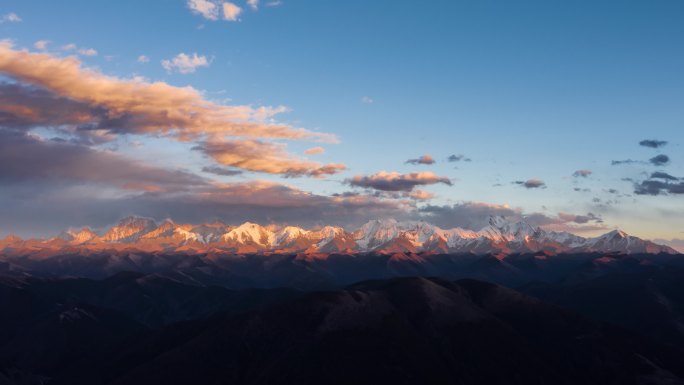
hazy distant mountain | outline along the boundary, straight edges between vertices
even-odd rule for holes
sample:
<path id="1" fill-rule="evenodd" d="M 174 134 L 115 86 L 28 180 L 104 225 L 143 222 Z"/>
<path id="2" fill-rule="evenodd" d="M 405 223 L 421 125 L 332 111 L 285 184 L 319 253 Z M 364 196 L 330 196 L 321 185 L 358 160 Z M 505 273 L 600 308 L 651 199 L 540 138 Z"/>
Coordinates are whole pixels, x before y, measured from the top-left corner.
<path id="1" fill-rule="evenodd" d="M 66 231 L 59 236 L 48 240 L 23 240 L 16 237 L 8 237 L 0 241 L 0 254 L 13 255 L 26 254 L 46 256 L 77 250 L 81 253 L 108 250 L 136 250 L 152 252 L 182 252 L 191 253 L 214 252 L 243 253 L 298 253 L 313 254 L 344 253 L 350 254 L 371 252 L 383 254 L 404 253 L 466 253 L 479 255 L 542 252 L 549 254 L 589 252 L 611 252 L 624 254 L 645 253 L 677 253 L 674 249 L 628 235 L 618 229 L 596 238 L 585 238 L 565 232 L 546 231 L 538 227 L 534 227 L 524 221 L 510 222 L 502 217 L 491 217 L 488 225 L 479 231 L 474 231 L 457 228 L 445 230 L 425 222 L 416 221 L 400 222 L 393 220 L 372 220 L 351 233 L 339 227 L 328 226 L 315 230 L 308 230 L 292 226 L 277 228 L 248 222 L 236 227 L 219 223 L 194 225 L 190 224 L 178 224 L 168 219 L 159 224 L 148 218 L 129 217 L 122 220 L 100 237 L 88 228 Z"/>

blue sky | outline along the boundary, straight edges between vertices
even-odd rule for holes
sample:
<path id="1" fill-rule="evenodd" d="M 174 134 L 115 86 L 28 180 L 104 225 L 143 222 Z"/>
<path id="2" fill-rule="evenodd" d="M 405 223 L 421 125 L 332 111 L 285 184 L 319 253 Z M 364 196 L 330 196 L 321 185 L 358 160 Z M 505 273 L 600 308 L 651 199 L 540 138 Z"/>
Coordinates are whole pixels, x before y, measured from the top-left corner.
<path id="1" fill-rule="evenodd" d="M 0 23 L 0 38 L 11 39 L 15 48 L 38 52 L 35 41 L 50 41 L 43 51 L 60 58 L 77 55 L 83 67 L 126 80 L 135 76 L 176 86 L 190 86 L 202 92 L 205 99 L 221 104 L 259 106 L 286 106 L 290 111 L 273 117 L 274 122 L 337 135 L 339 144 L 287 141 L 287 152 L 303 158 L 305 149 L 323 145 L 326 154 L 307 157 L 323 164 L 344 163 L 348 169 L 323 178 L 285 178 L 280 174 L 248 171 L 232 177 L 211 176 L 215 182 L 241 183 L 259 179 L 283 184 L 324 197 L 345 192 L 387 194 L 350 186 L 348 179 L 384 171 L 403 174 L 424 171 L 452 179 L 452 185 L 438 183 L 419 187 L 436 195 L 432 200 L 414 202 L 415 207 L 481 202 L 494 205 L 506 204 L 527 213 L 541 212 L 554 218 L 558 213 L 593 214 L 604 220 L 581 229 L 590 233 L 616 227 L 650 238 L 682 238 L 683 195 L 677 193 L 635 194 L 636 186 L 657 171 L 684 178 L 684 162 L 680 159 L 684 122 L 684 52 L 682 48 L 684 5 L 681 1 L 477 1 L 436 1 L 431 3 L 402 1 L 284 1 L 271 5 L 262 0 L 255 12 L 243 0 L 232 2 L 243 10 L 236 21 L 206 19 L 184 0 L 95 2 L 89 1 L 7 1 L 0 4 L 0 15 L 16 14 L 22 21 Z M 147 135 L 122 135 L 110 142 L 94 145 L 95 150 L 108 149 L 150 165 L 182 169 L 197 173 L 214 162 L 193 149 L 194 143 Z M 206 57 L 207 63 L 188 74 L 165 70 L 161 63 L 181 53 Z M 405 161 L 429 153 L 437 162 L 431 165 L 409 165 Z M 666 153 L 672 161 L 659 167 L 648 163 L 648 159 Z M 669 142 L 659 149 L 638 145 L 645 138 Z M 513 181 L 542 180 L 546 188 L 526 188 Z M 451 154 L 464 154 L 471 162 L 447 162 Z M 647 163 L 611 165 L 612 161 L 627 158 Z M 587 178 L 571 176 L 578 169 L 592 170 Z M 96 49 L 97 56 L 78 55 L 78 49 Z M 47 134 L 52 127 L 37 127 L 32 132 Z M 76 51 L 59 48 L 74 43 Z M 137 61 L 142 54 L 150 61 Z"/>

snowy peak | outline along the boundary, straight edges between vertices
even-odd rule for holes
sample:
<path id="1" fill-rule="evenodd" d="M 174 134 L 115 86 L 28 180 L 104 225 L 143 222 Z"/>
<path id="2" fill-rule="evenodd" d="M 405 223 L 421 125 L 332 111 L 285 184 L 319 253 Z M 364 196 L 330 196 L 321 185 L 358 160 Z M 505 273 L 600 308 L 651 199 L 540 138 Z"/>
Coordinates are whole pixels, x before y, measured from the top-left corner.
<path id="1" fill-rule="evenodd" d="M 77 245 L 87 250 L 129 249 L 134 248 L 146 251 L 183 252 L 268 253 L 301 253 L 322 256 L 331 253 L 377 253 L 381 254 L 410 253 L 489 254 L 506 255 L 516 253 L 542 252 L 548 255 L 564 253 L 677 253 L 673 249 L 631 236 L 618 229 L 595 238 L 585 238 L 566 232 L 545 231 L 534 227 L 524 220 L 512 222 L 500 216 L 490 218 L 488 225 L 479 231 L 458 228 L 444 229 L 423 221 L 398 221 L 391 219 L 369 221 L 352 233 L 340 227 L 326 226 L 317 230 L 308 230 L 294 226 L 277 227 L 273 226 L 265 227 L 255 223 L 247 222 L 235 227 L 219 222 L 195 225 L 191 224 L 178 224 L 169 218 L 158 225 L 150 218 L 132 217 L 124 218 L 101 238 L 88 228 L 68 231 L 48 241 L 7 238 L 0 241 L 0 250 L 38 250 L 49 249 L 46 254 Z"/>
<path id="2" fill-rule="evenodd" d="M 115 226 L 110 229 L 103 237 L 103 240 L 110 242 L 132 242 L 137 240 L 144 234 L 154 230 L 157 226 L 154 220 L 146 218 L 132 216 L 123 219 Z"/>
<path id="3" fill-rule="evenodd" d="M 524 220 L 514 223 L 507 221 L 505 217 L 501 216 L 492 216 L 489 220 L 489 225 L 484 228 L 480 231 L 481 235 L 494 241 L 507 242 L 516 240 L 519 241 L 524 241 L 533 236 L 541 234 L 541 230 L 532 226 Z"/>
<path id="4" fill-rule="evenodd" d="M 395 240 L 407 240 L 411 243 L 417 246 L 425 242 L 437 232 L 441 232 L 441 229 L 425 222 L 419 221 L 413 221 L 399 222 L 393 219 L 387 219 L 383 220 L 373 220 L 366 223 L 358 230 L 353 235 L 360 249 L 374 249 Z"/>
<path id="5" fill-rule="evenodd" d="M 250 222 L 246 222 L 225 234 L 222 239 L 227 242 L 231 242 L 244 245 L 267 246 L 273 245 L 275 240 L 275 236 L 272 232 L 261 226 Z"/>
<path id="6" fill-rule="evenodd" d="M 281 245 L 289 243 L 295 241 L 300 238 L 305 236 L 310 232 L 299 227 L 291 226 L 287 226 L 275 233 L 275 242 L 277 245 Z"/>
<path id="7" fill-rule="evenodd" d="M 96 240 L 100 237 L 95 233 L 88 227 L 84 227 L 80 230 L 75 230 L 71 229 L 66 232 L 66 237 L 63 238 L 76 244 L 80 244 Z"/>

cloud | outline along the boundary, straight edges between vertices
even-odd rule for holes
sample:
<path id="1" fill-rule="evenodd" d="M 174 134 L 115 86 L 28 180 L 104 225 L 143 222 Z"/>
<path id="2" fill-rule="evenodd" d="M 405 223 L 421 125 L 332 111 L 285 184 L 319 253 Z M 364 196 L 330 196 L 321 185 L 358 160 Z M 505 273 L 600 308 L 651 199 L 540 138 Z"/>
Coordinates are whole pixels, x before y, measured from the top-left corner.
<path id="1" fill-rule="evenodd" d="M 241 8 L 235 4 L 230 2 L 225 2 L 222 4 L 223 12 L 223 16 L 224 20 L 231 21 L 237 21 L 239 20 L 239 16 L 242 12 Z"/>
<path id="2" fill-rule="evenodd" d="M 653 172 L 650 177 L 652 179 L 662 179 L 666 180 L 673 181 L 679 180 L 679 178 L 673 176 L 667 173 L 663 172 Z"/>
<path id="3" fill-rule="evenodd" d="M 615 160 L 611 161 L 611 165 L 615 165 L 632 164 L 645 164 L 646 162 L 629 159 L 625 159 L 627 160 Z"/>
<path id="4" fill-rule="evenodd" d="M 406 164 L 410 164 L 419 165 L 417 164 L 430 165 L 436 163 L 436 162 L 431 155 L 427 154 L 425 154 L 416 159 L 410 159 L 405 162 Z"/>
<path id="5" fill-rule="evenodd" d="M 422 201 L 426 201 L 434 198 L 436 196 L 435 195 L 429 192 L 423 190 L 419 190 L 417 189 L 410 192 L 409 191 L 408 197 L 412 199 Z"/>
<path id="6" fill-rule="evenodd" d="M 77 45 L 73 43 L 70 43 L 65 45 L 59 48 L 62 50 L 65 51 L 72 51 L 77 49 Z"/>
<path id="7" fill-rule="evenodd" d="M 513 222 L 524 220 L 533 226 L 540 226 L 546 229 L 557 231 L 572 231 L 576 232 L 591 231 L 602 228 L 602 219 L 597 215 L 590 213 L 583 215 L 570 214 L 561 212 L 554 216 L 550 216 L 542 213 L 525 213 L 522 209 L 503 204 L 494 204 L 490 203 L 466 201 L 451 205 L 440 206 L 434 205 L 428 205 L 417 210 L 420 218 L 445 229 L 457 227 L 478 231 L 488 225 L 489 218 L 493 216 L 502 216 Z"/>
<path id="8" fill-rule="evenodd" d="M 255 11 L 258 10 L 259 2 L 259 0 L 247 0 L 247 4 L 251 9 Z"/>
<path id="9" fill-rule="evenodd" d="M 670 240 L 662 239 L 654 239 L 653 241 L 658 244 L 661 244 L 669 246 L 673 248 L 681 253 L 684 253 L 684 239 L 679 239 L 675 238 Z"/>
<path id="10" fill-rule="evenodd" d="M 306 150 L 305 151 L 304 153 L 308 155 L 312 155 L 323 154 L 325 153 L 325 149 L 323 147 L 317 146 L 319 147 L 313 147 Z"/>
<path id="11" fill-rule="evenodd" d="M 639 142 L 639 145 L 642 146 L 652 148 L 659 148 L 664 146 L 668 144 L 668 142 L 667 141 L 651 139 L 647 139 Z"/>
<path id="12" fill-rule="evenodd" d="M 166 59 L 161 61 L 162 67 L 169 73 L 177 72 L 183 74 L 194 73 L 198 67 L 209 67 L 209 62 L 205 56 L 198 56 L 197 52 L 191 55 L 180 53 L 172 59 Z"/>
<path id="13" fill-rule="evenodd" d="M 684 182 L 680 182 L 672 183 L 665 181 L 649 179 L 634 184 L 634 193 L 640 195 L 653 195 L 651 196 L 661 195 L 676 194 L 674 195 L 684 194 Z"/>
<path id="14" fill-rule="evenodd" d="M 574 177 L 583 177 L 585 178 L 589 176 L 593 173 L 591 170 L 585 169 L 582 169 L 575 171 L 573 174 Z"/>
<path id="15" fill-rule="evenodd" d="M 369 176 L 355 176 L 345 181 L 349 185 L 357 187 L 368 188 L 382 191 L 393 192 L 401 191 L 406 192 L 412 191 L 415 187 L 423 185 L 430 185 L 440 183 L 452 186 L 452 182 L 447 178 L 438 176 L 431 172 L 414 172 L 406 174 L 402 174 L 395 172 L 388 172 L 382 171 Z"/>
<path id="16" fill-rule="evenodd" d="M 274 174 L 283 174 L 290 177 L 307 176 L 320 177 L 337 173 L 347 169 L 343 164 L 331 164 L 323 165 L 319 163 L 295 158 L 290 156 L 284 151 L 285 145 L 281 143 L 265 142 L 257 140 L 224 140 L 214 138 L 195 147 L 194 149 L 201 151 L 219 163 L 224 165 L 252 171 Z"/>
<path id="17" fill-rule="evenodd" d="M 8 206 L 3 206 L 0 218 L 0 228 L 13 230 L 21 234 L 51 236 L 65 228 L 87 225 L 100 228 L 110 225 L 123 216 L 136 215 L 161 219 L 170 217 L 179 222 L 200 223 L 221 220 L 231 224 L 253 221 L 264 224 L 275 223 L 314 227 L 324 225 L 336 225 L 354 228 L 370 219 L 391 217 L 401 219 L 409 218 L 414 208 L 410 202 L 385 199 L 361 194 L 344 196 L 327 196 L 310 193 L 288 185 L 258 180 L 242 183 L 217 184 L 190 191 L 168 192 L 157 192 L 151 191 L 114 197 L 98 195 L 86 190 L 36 188 L 32 186 L 27 190 L 40 196 L 33 196 L 27 201 L 21 189 L 0 189 L 0 198 Z"/>
<path id="18" fill-rule="evenodd" d="M 578 224 L 585 224 L 591 222 L 603 223 L 603 221 L 600 217 L 592 213 L 588 213 L 585 215 L 568 214 L 570 213 L 559 212 L 556 218 L 561 219 L 562 223 L 566 223 L 570 222 Z"/>
<path id="19" fill-rule="evenodd" d="M 85 56 L 95 56 L 99 53 L 94 49 L 90 48 L 82 48 L 78 50 L 78 52 L 79 54 Z"/>
<path id="20" fill-rule="evenodd" d="M 453 154 L 448 157 L 448 161 L 451 162 L 458 162 L 462 161 L 467 162 L 471 162 L 471 159 L 467 157 L 464 156 L 466 155 L 458 154 Z"/>
<path id="21" fill-rule="evenodd" d="M 208 166 L 202 168 L 202 172 L 209 173 L 217 175 L 226 176 L 234 176 L 242 174 L 243 172 L 239 170 L 230 169 L 217 166 Z"/>
<path id="22" fill-rule="evenodd" d="M 22 20 L 16 13 L 12 12 L 10 12 L 0 17 L 0 24 L 7 23 L 5 22 L 16 23 L 21 22 Z"/>
<path id="23" fill-rule="evenodd" d="M 75 43 L 70 43 L 60 47 L 61 50 L 66 51 L 76 51 L 79 55 L 86 56 L 95 56 L 99 53 L 95 49 L 89 48 L 79 48 Z M 38 49 L 44 50 L 48 42 L 43 40 L 35 43 L 34 46 Z M 44 48 L 39 48 L 42 46 Z"/>
<path id="24" fill-rule="evenodd" d="M 371 98 L 367 96 L 363 96 L 361 99 L 361 102 L 365 104 L 370 104 L 374 103 L 374 100 Z"/>
<path id="25" fill-rule="evenodd" d="M 0 44 L 0 73 L 10 77 L 23 84 L 43 88 L 58 97 L 66 98 L 104 112 L 94 118 L 87 127 L 106 129 L 114 133 L 153 134 L 157 135 L 172 134 L 183 140 L 188 140 L 207 134 L 272 138 L 336 142 L 335 136 L 307 131 L 280 124 L 268 124 L 263 121 L 285 111 L 285 107 L 260 107 L 223 105 L 204 100 L 200 92 L 190 87 L 177 87 L 161 82 L 150 83 L 137 79 L 122 79 L 106 76 L 94 70 L 82 68 L 79 60 L 73 57 L 59 58 L 47 54 L 13 50 L 10 44 Z M 75 124 L 81 124 L 86 117 L 76 117 Z"/>
<path id="26" fill-rule="evenodd" d="M 50 42 L 51 41 L 45 40 L 39 40 L 34 43 L 34 47 L 37 49 L 42 50 L 46 50 Z"/>
<path id="27" fill-rule="evenodd" d="M 205 179 L 188 172 L 150 166 L 112 152 L 97 150 L 84 146 L 59 140 L 47 140 L 25 133 L 0 130 L 0 181 L 6 188 L 9 184 L 30 181 L 49 181 L 54 184 L 71 183 L 93 183 L 127 190 L 158 191 L 180 191 L 208 184 Z"/>
<path id="28" fill-rule="evenodd" d="M 148 63 L 150 60 L 148 56 L 144 55 L 139 55 L 137 59 L 137 62 L 142 63 Z"/>
<path id="29" fill-rule="evenodd" d="M 670 159 L 667 155 L 661 154 L 649 159 L 650 163 L 657 166 L 667 165 L 670 161 Z"/>
<path id="30" fill-rule="evenodd" d="M 539 179 L 529 179 L 525 181 L 516 181 L 512 183 L 520 185 L 528 189 L 542 188 L 546 188 L 546 185 L 544 181 Z"/>
<path id="31" fill-rule="evenodd" d="M 215 1 L 201 0 L 187 0 L 187 6 L 192 12 L 200 15 L 206 19 L 211 20 L 217 20 L 218 18 L 219 8 Z"/>

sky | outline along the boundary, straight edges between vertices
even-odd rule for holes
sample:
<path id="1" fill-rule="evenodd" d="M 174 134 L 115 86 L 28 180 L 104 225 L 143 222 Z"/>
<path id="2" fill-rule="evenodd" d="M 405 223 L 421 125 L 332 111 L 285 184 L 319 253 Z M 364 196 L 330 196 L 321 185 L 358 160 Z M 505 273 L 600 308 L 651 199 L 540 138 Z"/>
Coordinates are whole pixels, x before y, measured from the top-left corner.
<path id="1" fill-rule="evenodd" d="M 330 224 L 352 227 L 374 218 L 422 219 L 443 227 L 479 228 L 490 214 L 526 219 L 545 228 L 593 236 L 619 227 L 632 235 L 684 245 L 684 160 L 681 156 L 684 139 L 684 50 L 684 4 L 680 1 L 434 1 L 427 4 L 419 1 L 185 0 L 99 2 L 3 0 L 0 9 L 0 235 L 49 236 L 69 227 L 105 228 L 128 214 L 196 223 L 217 220 L 235 224 L 245 221 L 313 227 Z"/>

